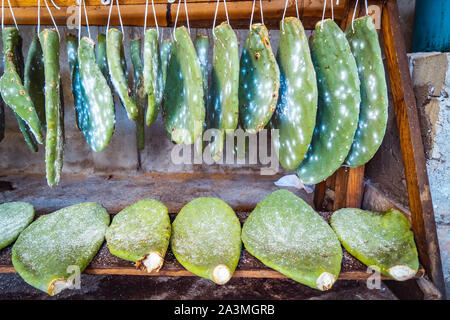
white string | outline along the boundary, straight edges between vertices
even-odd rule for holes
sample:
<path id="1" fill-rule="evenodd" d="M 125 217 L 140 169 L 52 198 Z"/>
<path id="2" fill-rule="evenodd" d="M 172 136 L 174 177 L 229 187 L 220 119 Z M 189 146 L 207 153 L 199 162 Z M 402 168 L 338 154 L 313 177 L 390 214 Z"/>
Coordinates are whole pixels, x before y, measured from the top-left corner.
<path id="1" fill-rule="evenodd" d="M 153 0 L 152 1 L 152 5 L 154 18 L 156 28 L 158 35 L 159 38 L 159 28 L 157 20 L 155 7 L 154 2 Z"/>
<path id="2" fill-rule="evenodd" d="M 122 34 L 124 34 L 124 29 L 121 16 L 119 2 L 120 1 L 116 0 L 116 3 L 118 14 L 121 27 Z M 111 0 L 110 2 L 110 6 L 107 23 L 106 32 L 107 33 L 109 29 L 111 15 L 112 9 L 114 2 L 114 0 Z M 106 4 L 108 3 L 106 2 L 105 2 Z"/>
<path id="3" fill-rule="evenodd" d="M 220 0 L 217 0 L 217 4 L 216 5 L 214 18 L 213 22 L 212 33 L 214 37 L 215 35 L 214 31 L 215 27 L 216 21 L 218 10 Z M 229 25 L 230 25 L 228 13 L 227 9 L 226 0 L 224 0 L 224 5 L 226 16 L 228 26 Z"/>
<path id="4" fill-rule="evenodd" d="M 59 29 L 58 28 L 55 21 L 51 11 L 46 0 L 44 0 L 44 2 L 50 15 L 52 21 L 54 25 L 59 37 L 60 37 Z M 60 8 L 54 4 L 53 0 L 50 0 L 54 6 L 57 10 L 60 10 Z"/>
<path id="5" fill-rule="evenodd" d="M 331 0 L 331 5 L 332 19 L 334 22 L 334 11 L 333 4 L 333 0 Z"/>
<path id="6" fill-rule="evenodd" d="M 6 1 L 8 1 L 9 9 L 11 13 L 15 26 L 15 27 L 18 31 L 18 28 L 16 20 L 9 0 Z M 2 30 L 3 30 L 4 24 L 4 0 L 2 0 L 2 4 L 1 13 L 2 14 L 1 25 Z"/>
<path id="7" fill-rule="evenodd" d="M 263 0 L 260 0 L 260 7 L 261 19 L 261 23 L 264 24 L 263 10 L 262 1 Z"/>
<path id="8" fill-rule="evenodd" d="M 181 0 L 179 0 L 178 4 L 177 9 L 176 17 L 172 34 L 173 39 L 176 41 L 175 32 L 178 18 L 179 14 L 180 4 L 181 4 Z M 190 29 L 188 13 L 187 8 L 186 0 L 184 0 L 185 11 L 186 15 L 187 25 L 189 36 L 190 34 Z"/>
<path id="9" fill-rule="evenodd" d="M 86 25 L 88 33 L 88 37 L 91 38 L 90 30 L 89 25 L 87 12 L 85 2 L 84 0 L 77 0 L 78 5 L 79 3 L 79 8 L 78 12 L 79 16 L 78 18 L 79 22 L 78 35 L 78 42 L 80 45 L 81 37 L 81 32 L 82 28 L 81 23 L 81 9 L 82 5 L 84 7 L 84 11 L 86 23 Z"/>
<path id="10" fill-rule="evenodd" d="M 368 11 L 368 7 L 367 0 L 365 0 L 365 5 L 366 15 L 369 15 Z"/>
<path id="11" fill-rule="evenodd" d="M 255 5 L 255 1 L 257 0 L 253 0 L 252 10 L 251 15 L 249 28 L 251 31 L 251 28 L 253 20 L 254 11 Z"/>
<path id="12" fill-rule="evenodd" d="M 355 6 L 354 12 L 353 12 L 351 25 L 353 32 L 354 30 L 354 21 L 356 13 L 356 12 L 358 5 L 359 0 L 357 0 Z"/>
<path id="13" fill-rule="evenodd" d="M 286 0 L 285 3 L 283 14 L 282 19 L 282 26 L 281 28 L 283 32 L 284 30 L 284 22 L 287 8 L 288 0 Z"/>
<path id="14" fill-rule="evenodd" d="M 300 21 L 299 10 L 298 5 L 298 1 L 296 0 L 295 1 L 296 11 L 297 17 Z"/>
<path id="15" fill-rule="evenodd" d="M 85 3 L 85 0 L 82 0 L 84 9 L 86 23 L 88 34 L 88 36 L 91 40 L 91 37 L 89 25 L 87 11 Z M 81 27 L 80 30 L 81 32 Z"/>
<path id="16" fill-rule="evenodd" d="M 323 25 L 324 21 L 325 13 L 326 8 L 327 0 L 325 0 L 324 3 L 322 18 L 321 23 L 321 32 L 323 29 Z"/>
<path id="17" fill-rule="evenodd" d="M 147 21 L 148 5 L 148 0 L 146 0 L 145 12 L 144 23 L 144 34 L 146 30 Z"/>

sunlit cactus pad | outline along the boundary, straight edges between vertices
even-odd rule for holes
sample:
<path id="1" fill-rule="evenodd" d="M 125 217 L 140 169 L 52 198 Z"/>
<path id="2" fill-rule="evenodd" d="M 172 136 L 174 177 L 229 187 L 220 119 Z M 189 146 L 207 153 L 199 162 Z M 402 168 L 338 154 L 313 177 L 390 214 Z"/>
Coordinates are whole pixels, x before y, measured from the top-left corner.
<path id="1" fill-rule="evenodd" d="M 11 202 L 0 204 L 0 250 L 4 248 L 16 240 L 19 235 L 31 222 L 34 218 L 35 212 L 34 208 L 31 204 L 24 202 Z"/>
<path id="2" fill-rule="evenodd" d="M 171 242 L 171 248 L 177 260 L 189 271 L 199 276 L 213 281 L 218 284 L 224 284 L 230 279 L 238 263 L 241 250 L 241 228 L 240 223 L 235 213 L 231 207 L 223 201 L 217 198 L 197 198 L 184 206 L 175 219 L 172 226 L 173 228 Z"/>
<path id="3" fill-rule="evenodd" d="M 414 277 L 418 270 L 419 264 L 417 251 L 414 240 L 413 234 L 410 229 L 410 224 L 407 218 L 403 214 L 396 210 L 392 209 L 384 213 L 368 211 L 352 208 L 346 208 L 335 211 L 331 218 L 331 225 L 345 248 L 352 255 L 365 264 L 385 275 L 401 281 Z"/>
<path id="4" fill-rule="evenodd" d="M 49 294 L 54 295 L 67 288 L 71 288 L 77 279 L 77 275 L 85 269 L 100 248 L 104 240 L 104 236 L 110 221 L 108 213 L 103 207 L 96 203 L 87 202 L 70 206 L 40 217 L 21 233 L 12 249 L 12 264 L 21 277 L 30 285 Z"/>
<path id="5" fill-rule="evenodd" d="M 315 289 L 324 290 L 330 289 L 340 273 L 342 254 L 342 250 L 338 239 L 333 231 L 320 215 L 315 212 L 307 203 L 287 190 L 277 190 L 264 198 L 257 206 L 244 223 L 242 234 L 242 239 L 246 249 L 267 266 L 276 270 L 292 279 Z"/>
<path id="6" fill-rule="evenodd" d="M 164 257 L 168 247 L 171 233 L 171 225 L 167 207 L 157 200 L 146 199 L 133 204 L 127 207 L 115 215 L 111 224 L 106 233 L 106 238 L 109 250 L 114 255 L 126 260 L 136 262 L 138 266 L 149 272 L 154 270 L 158 271 L 163 266 Z"/>

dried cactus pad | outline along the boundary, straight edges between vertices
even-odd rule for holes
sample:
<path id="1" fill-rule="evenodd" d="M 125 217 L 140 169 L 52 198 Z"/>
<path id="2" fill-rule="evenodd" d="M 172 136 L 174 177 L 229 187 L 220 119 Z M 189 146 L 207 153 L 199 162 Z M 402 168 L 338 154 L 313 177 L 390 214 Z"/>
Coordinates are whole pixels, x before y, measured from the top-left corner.
<path id="1" fill-rule="evenodd" d="M 106 238 L 109 250 L 114 255 L 125 260 L 136 262 L 136 267 L 141 267 L 149 272 L 154 270 L 157 271 L 162 267 L 164 261 L 164 257 L 168 247 L 171 233 L 171 225 L 167 207 L 157 200 L 146 199 L 140 201 L 125 208 L 116 215 L 106 233 Z"/>
<path id="2" fill-rule="evenodd" d="M 264 198 L 257 206 L 244 223 L 242 234 L 242 239 L 246 249 L 267 266 L 276 270 L 292 279 L 315 289 L 324 290 L 330 289 L 338 277 L 340 271 L 342 256 L 342 250 L 338 239 L 328 224 L 304 201 L 287 190 L 277 190 Z"/>
<path id="3" fill-rule="evenodd" d="M 34 208 L 31 204 L 24 202 L 11 202 L 7 203 L 0 204 L 0 250 L 4 248 L 9 245 L 16 240 L 19 235 L 31 222 L 34 218 L 35 212 Z"/>
<path id="4" fill-rule="evenodd" d="M 223 201 L 217 198 L 197 198 L 184 206 L 177 216 L 173 223 L 173 231 L 171 241 L 171 248 L 177 260 L 189 271 L 199 276 L 213 281 L 218 284 L 225 284 L 232 276 L 239 260 L 241 249 L 241 228 L 240 223 L 235 213 L 231 207 Z"/>
<path id="5" fill-rule="evenodd" d="M 12 264 L 22 278 L 30 285 L 47 293 L 52 296 L 67 288 L 71 288 L 76 280 L 77 268 L 81 273 L 88 265 L 100 248 L 104 240 L 104 236 L 110 221 L 107 211 L 97 203 L 88 202 L 70 206 L 40 217 L 21 233 L 12 249 Z"/>
<path id="6" fill-rule="evenodd" d="M 333 213 L 331 220 L 331 225 L 346 250 L 362 262 L 373 269 L 379 268 L 380 273 L 400 281 L 406 280 L 414 277 L 418 270 L 419 264 L 417 250 L 414 241 L 413 234 L 410 230 L 410 224 L 406 217 L 398 211 L 393 209 L 383 213 L 351 208 L 344 208 Z"/>

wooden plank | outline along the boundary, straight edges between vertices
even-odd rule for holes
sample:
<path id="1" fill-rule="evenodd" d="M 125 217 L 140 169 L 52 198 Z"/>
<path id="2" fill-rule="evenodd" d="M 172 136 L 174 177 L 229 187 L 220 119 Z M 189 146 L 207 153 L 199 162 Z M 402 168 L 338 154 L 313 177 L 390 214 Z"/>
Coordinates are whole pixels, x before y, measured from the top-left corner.
<path id="1" fill-rule="evenodd" d="M 188 3 L 189 18 L 191 27 L 211 27 L 217 1 L 205 0 L 195 0 Z M 252 10 L 253 1 L 232 1 L 227 4 L 231 25 L 236 28 L 247 28 Z M 122 18 L 124 25 L 140 26 L 144 24 L 145 1 L 139 0 L 127 0 L 120 6 Z M 31 0 L 16 0 L 12 5 L 18 24 L 37 24 L 37 17 L 36 2 Z M 263 0 L 263 7 L 265 22 L 268 27 L 277 29 L 284 10 L 285 0 Z M 316 22 L 322 18 L 323 0 L 311 0 L 303 2 L 303 8 L 300 8 L 303 21 L 306 28 L 312 28 Z M 175 19 L 178 3 L 171 4 L 161 0 L 155 3 L 158 22 L 160 26 L 172 26 Z M 98 5 L 99 0 L 88 1 L 87 9 L 90 25 L 106 25 L 109 11 L 109 5 Z M 61 10 L 51 9 L 57 25 L 66 25 L 69 20 L 73 20 L 78 10 L 73 6 L 67 6 L 72 3 L 66 0 L 61 5 Z M 347 11 L 348 0 L 341 0 L 339 4 L 334 6 L 335 20 L 343 19 Z M 41 10 L 41 25 L 52 25 L 49 13 L 44 6 Z M 113 7 L 110 25 L 119 25 L 117 9 Z M 226 19 L 224 6 L 220 5 L 218 12 L 217 21 L 222 21 Z M 295 15 L 295 4 L 292 0 L 288 5 L 287 16 Z M 5 24 L 12 24 L 13 22 L 10 11 L 4 9 L 5 19 Z M 184 24 L 186 17 L 183 6 L 180 10 L 178 24 Z M 147 19 L 147 26 L 154 26 L 152 11 L 150 7 Z M 254 21 L 260 21 L 259 4 L 256 3 Z M 328 1 L 326 18 L 331 16 L 330 1 Z"/>
<path id="2" fill-rule="evenodd" d="M 394 103 L 394 107 L 400 139 L 400 143 L 405 171 L 413 229 L 420 259 L 435 286 L 445 295 L 445 285 L 442 271 L 442 267 L 433 209 L 422 141 L 414 93 L 412 88 L 404 41 L 401 31 L 397 4 L 395 0 L 388 0 L 383 10 L 382 19 L 382 31 L 384 42 L 384 48 Z"/>
<path id="3" fill-rule="evenodd" d="M 149 276 L 195 276 L 183 268 L 169 249 L 166 255 L 163 268 L 159 272 L 149 274 L 135 268 L 133 263 L 123 260 L 110 254 L 106 244 L 103 244 L 103 246 L 85 271 L 88 274 L 132 275 Z M 244 249 L 242 252 L 234 277 L 243 278 L 286 278 L 285 276 L 276 271 L 264 266 L 261 262 L 251 255 Z M 366 273 L 367 267 L 357 260 L 344 250 L 343 257 L 339 279 L 344 280 L 364 280 L 371 276 L 372 273 Z M 11 246 L 0 251 L 0 273 L 16 273 L 11 261 Z M 242 224 L 250 213 L 244 212 L 238 212 L 237 214 Z M 327 212 L 320 212 L 321 216 L 328 222 L 331 214 Z M 424 273 L 421 267 L 416 276 L 421 278 Z M 173 220 L 176 215 L 172 213 L 171 217 Z M 383 276 L 382 279 L 388 279 Z"/>

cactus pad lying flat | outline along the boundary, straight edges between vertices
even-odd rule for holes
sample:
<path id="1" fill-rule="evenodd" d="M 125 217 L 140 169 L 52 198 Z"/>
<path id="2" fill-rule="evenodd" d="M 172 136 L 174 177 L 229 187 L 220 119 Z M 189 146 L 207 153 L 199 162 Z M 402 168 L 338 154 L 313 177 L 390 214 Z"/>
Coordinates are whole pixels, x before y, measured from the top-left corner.
<path id="1" fill-rule="evenodd" d="M 162 267 L 168 246 L 171 233 L 171 226 L 167 208 L 160 202 L 155 200 L 147 199 L 138 202 L 127 207 L 114 216 L 113 220 L 106 233 L 106 238 L 109 250 L 113 254 L 125 260 L 136 262 L 136 266 L 140 267 L 148 272 L 157 271 Z"/>
<path id="2" fill-rule="evenodd" d="M 264 128 L 269 121 L 276 108 L 280 83 L 280 78 L 279 69 L 270 44 L 268 30 L 263 24 L 253 24 L 246 40 L 244 48 L 242 52 L 240 63 L 239 90 L 239 111 L 240 123 L 245 130 L 250 133 L 255 133 Z"/>
<path id="3" fill-rule="evenodd" d="M 338 277 L 340 271 L 342 256 L 342 250 L 338 239 L 330 227 L 309 205 L 289 191 L 285 190 L 278 190 L 265 197 L 257 206 L 244 223 L 242 234 L 242 239 L 247 250 L 266 265 L 301 283 L 316 289 L 323 290 L 330 289 Z"/>
<path id="4" fill-rule="evenodd" d="M 98 204 L 89 202 L 70 206 L 40 217 L 21 233 L 12 249 L 12 264 L 19 274 L 28 284 L 49 294 L 54 295 L 71 286 L 74 280 L 71 276 L 76 268 L 81 272 L 86 268 L 103 243 L 105 233 L 109 224 L 109 216 L 106 210 Z"/>
<path id="5" fill-rule="evenodd" d="M 355 257 L 366 265 L 374 269 L 379 268 L 380 273 L 400 281 L 407 280 L 415 276 L 419 266 L 418 255 L 414 240 L 413 234 L 410 229 L 410 224 L 406 217 L 397 210 L 392 209 L 384 213 L 368 211 L 352 208 L 345 208 L 334 212 L 331 218 L 331 225 L 346 250 Z"/>
<path id="6" fill-rule="evenodd" d="M 218 284 L 223 284 L 229 281 L 238 263 L 241 251 L 241 228 L 239 220 L 231 207 L 223 201 L 217 198 L 197 198 L 184 206 L 177 216 L 172 225 L 172 229 L 171 248 L 176 258 L 187 270 L 199 276 L 213 281 Z"/>
<path id="7" fill-rule="evenodd" d="M 356 63 L 345 35 L 333 20 L 327 19 L 322 22 L 317 23 L 315 28 L 316 34 L 310 37 L 309 41 L 312 60 L 315 68 L 318 85 L 318 107 L 316 124 L 309 149 L 303 161 L 296 170 L 299 177 L 305 184 L 317 184 L 332 175 L 344 162 L 350 149 L 358 123 L 360 102 L 360 83 Z"/>
<path id="8" fill-rule="evenodd" d="M 234 131 L 238 125 L 239 105 L 238 97 L 239 73 L 239 60 L 238 43 L 236 35 L 231 26 L 224 22 L 214 29 L 214 42 L 213 65 L 211 75 L 211 83 L 210 94 L 208 98 L 206 117 L 207 129 L 213 128 L 219 130 L 221 136 L 216 136 L 210 145 L 211 153 L 214 160 L 220 159 L 223 154 L 225 134 L 229 130 Z"/>
<path id="9" fill-rule="evenodd" d="M 145 31 L 143 60 L 143 69 L 145 93 L 148 95 L 148 103 L 146 117 L 146 123 L 149 127 L 156 120 L 159 112 L 163 93 L 163 86 L 162 81 L 163 81 L 161 69 L 161 62 L 159 46 L 159 36 L 156 29 L 149 29 Z"/>
<path id="10" fill-rule="evenodd" d="M 185 27 L 178 27 L 174 34 L 174 41 L 167 73 L 167 77 L 163 102 L 163 120 L 167 131 L 173 142 L 181 144 L 194 144 L 201 135 L 203 131 L 205 116 L 205 109 L 203 97 L 202 72 L 195 48 Z"/>
<path id="11" fill-rule="evenodd" d="M 4 248 L 14 242 L 22 231 L 29 225 L 34 218 L 35 212 L 34 208 L 31 204 L 23 202 L 10 202 L 8 203 L 0 204 L 0 250 Z"/>
<path id="12" fill-rule="evenodd" d="M 271 120 L 271 128 L 279 130 L 279 138 L 274 145 L 277 152 L 280 163 L 284 169 L 291 170 L 297 168 L 303 159 L 310 143 L 315 125 L 317 108 L 317 86 L 315 72 L 311 59 L 307 38 L 300 20 L 296 18 L 290 17 L 279 23 L 281 27 L 279 45 L 277 55 L 277 61 L 280 69 L 281 81 L 277 107 Z"/>
<path id="13" fill-rule="evenodd" d="M 361 102 L 358 126 L 351 149 L 347 157 L 346 162 L 350 167 L 356 167 L 367 163 L 374 155 L 382 143 L 386 128 L 388 116 L 388 98 L 384 67 L 377 32 L 370 16 L 355 19 L 353 26 L 349 26 L 345 32 L 358 67 L 359 78 L 361 83 Z"/>

